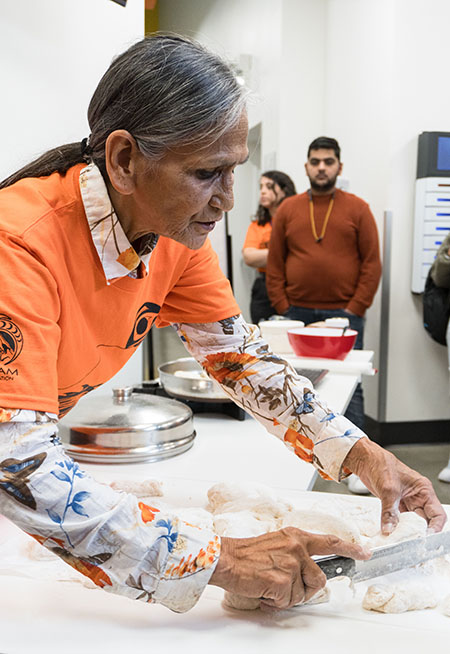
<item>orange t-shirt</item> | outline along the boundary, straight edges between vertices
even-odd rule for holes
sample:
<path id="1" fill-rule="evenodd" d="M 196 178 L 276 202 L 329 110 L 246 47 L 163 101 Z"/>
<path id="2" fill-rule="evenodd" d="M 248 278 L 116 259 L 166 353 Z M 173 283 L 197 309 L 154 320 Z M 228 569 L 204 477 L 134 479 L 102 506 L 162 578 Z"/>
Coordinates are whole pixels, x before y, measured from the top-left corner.
<path id="1" fill-rule="evenodd" d="M 144 278 L 121 277 L 108 284 L 91 236 L 80 193 L 79 174 L 83 166 L 74 166 L 64 177 L 56 173 L 44 178 L 24 179 L 0 192 L 0 251 L 1 263 L 0 336 L 0 406 L 45 411 L 63 415 L 86 393 L 110 379 L 129 359 L 154 323 L 159 327 L 175 322 L 214 322 L 240 313 L 229 283 L 222 273 L 209 240 L 198 250 L 191 250 L 168 238 L 161 236 L 150 258 L 148 274 Z"/>
<path id="2" fill-rule="evenodd" d="M 256 220 L 249 225 L 243 247 L 245 248 L 268 249 L 272 230 L 272 226 L 271 222 L 268 222 L 264 225 L 259 225 Z M 265 272 L 266 268 L 257 268 L 261 272 Z"/>

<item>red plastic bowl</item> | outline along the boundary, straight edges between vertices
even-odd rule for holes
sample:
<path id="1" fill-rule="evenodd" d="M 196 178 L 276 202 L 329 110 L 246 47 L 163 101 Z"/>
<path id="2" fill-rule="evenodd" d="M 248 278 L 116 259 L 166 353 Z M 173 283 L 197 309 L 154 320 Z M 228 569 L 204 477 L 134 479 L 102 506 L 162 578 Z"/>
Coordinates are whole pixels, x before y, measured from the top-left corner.
<path id="1" fill-rule="evenodd" d="M 327 358 L 343 360 L 354 346 L 356 339 L 358 333 L 354 330 L 348 329 L 344 332 L 338 328 L 323 328 L 306 327 L 296 329 L 288 330 L 288 339 L 295 354 L 300 357 L 306 357 Z"/>

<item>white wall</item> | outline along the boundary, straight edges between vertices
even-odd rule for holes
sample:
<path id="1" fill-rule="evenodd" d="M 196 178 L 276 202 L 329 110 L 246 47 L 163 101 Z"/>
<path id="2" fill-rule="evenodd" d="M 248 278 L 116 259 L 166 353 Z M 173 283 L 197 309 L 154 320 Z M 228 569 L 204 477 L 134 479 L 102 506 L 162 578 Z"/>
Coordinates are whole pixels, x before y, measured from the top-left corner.
<path id="1" fill-rule="evenodd" d="M 344 159 L 352 190 L 369 200 L 381 228 L 382 209 L 391 208 L 393 213 L 389 347 L 386 421 L 402 421 L 442 419 L 450 419 L 450 409 L 446 350 L 432 341 L 423 329 L 421 318 L 421 300 L 410 293 L 413 226 L 413 205 L 418 133 L 427 130 L 450 131 L 450 89 L 446 83 L 447 69 L 450 52 L 446 27 L 450 18 L 450 5 L 444 0 L 329 0 L 327 23 L 327 107 L 326 126 L 345 144 Z M 370 315 L 368 336 L 376 342 L 375 328 L 381 317 L 381 330 L 384 326 L 377 303 Z"/>
<path id="2" fill-rule="evenodd" d="M 109 0 L 14 0 L 0 3 L 0 20 L 2 35 L 0 42 L 0 78 L 2 93 L 0 105 L 0 119 L 2 127 L 2 146 L 0 150 L 0 179 L 4 178 L 36 156 L 57 145 L 79 140 L 89 134 L 86 116 L 88 102 L 97 83 L 113 57 L 144 35 L 144 0 L 130 0 L 125 8 Z M 142 356 L 139 350 L 110 385 L 136 383 L 142 379 Z"/>
<path id="3" fill-rule="evenodd" d="M 14 0 L 14 2 L 2 2 L 0 10 L 2 37 L 0 41 L 2 99 L 0 113 L 3 129 L 0 159 L 0 174 L 2 178 L 37 154 L 59 144 L 81 139 L 88 134 L 86 115 L 87 106 L 96 84 L 114 56 L 144 34 L 144 0 L 130 0 L 125 8 L 109 0 Z"/>
<path id="4" fill-rule="evenodd" d="M 281 32 L 282 52 L 278 71 L 281 81 L 279 101 L 280 107 L 280 119 L 278 127 L 278 167 L 290 175 L 295 181 L 299 193 L 310 187 L 305 172 L 304 167 L 308 145 L 315 138 L 323 134 L 326 110 L 325 94 L 326 90 L 325 80 L 326 68 L 326 34 L 324 29 L 327 5 L 325 0 L 283 0 L 282 5 L 283 10 Z"/>
<path id="5" fill-rule="evenodd" d="M 389 72 L 393 54 L 394 30 L 393 20 L 395 0 L 360 1 L 356 0 L 329 0 L 326 21 L 326 65 L 325 130 L 339 140 L 342 148 L 343 176 L 349 180 L 349 190 L 369 202 L 378 226 L 381 247 L 383 236 L 383 214 L 385 209 L 389 209 L 388 192 L 391 175 L 389 160 L 391 130 L 390 125 L 392 80 Z M 366 316 L 365 347 L 375 351 L 374 366 L 379 368 L 379 346 L 381 321 L 380 290 Z M 364 389 L 366 397 L 366 413 L 374 418 L 378 418 L 378 385 L 376 379 L 364 379 Z M 380 370 L 380 375 L 387 374 L 385 370 Z M 394 266 L 393 275 L 397 272 Z"/>
<path id="6" fill-rule="evenodd" d="M 390 341 L 394 355 L 389 371 L 389 388 L 405 389 L 398 399 L 398 406 L 394 397 L 389 397 L 388 410 L 390 415 L 412 415 L 411 419 L 450 418 L 450 408 L 446 349 L 428 338 L 421 324 L 421 301 L 409 292 L 411 285 L 413 226 L 413 182 L 415 178 L 417 155 L 417 137 L 420 132 L 437 130 L 450 131 L 450 90 L 446 83 L 450 53 L 447 27 L 450 20 L 450 5 L 444 0 L 397 0 L 395 18 L 395 65 L 392 70 L 393 84 L 391 151 L 391 181 L 388 200 L 397 218 L 394 228 L 393 243 L 393 259 L 398 262 L 390 312 L 406 326 L 405 330 L 391 328 Z"/>

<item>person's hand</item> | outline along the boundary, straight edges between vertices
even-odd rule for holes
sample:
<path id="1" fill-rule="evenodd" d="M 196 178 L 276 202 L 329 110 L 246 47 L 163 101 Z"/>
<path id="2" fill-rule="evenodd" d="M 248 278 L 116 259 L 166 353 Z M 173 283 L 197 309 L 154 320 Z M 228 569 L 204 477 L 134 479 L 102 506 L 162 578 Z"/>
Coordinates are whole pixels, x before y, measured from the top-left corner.
<path id="1" fill-rule="evenodd" d="M 382 504 L 381 519 L 381 531 L 385 534 L 391 533 L 398 523 L 399 517 L 399 512 L 414 511 L 427 520 L 430 531 L 441 531 L 447 519 L 446 514 L 434 491 L 433 487 L 430 481 L 398 460 L 393 454 L 385 450 L 367 438 L 361 438 L 353 447 L 348 454 L 344 462 L 344 466 L 357 475 L 372 493 L 380 498 Z"/>
<path id="2" fill-rule="evenodd" d="M 368 559 L 372 554 L 358 545 L 344 541 L 335 536 L 314 534 L 291 527 L 252 538 L 221 538 L 221 552 L 218 563 L 209 583 L 221 587 L 230 592 L 250 598 L 261 598 L 263 605 L 284 609 L 308 600 L 320 590 L 326 583 L 325 575 L 310 556 L 336 554 L 357 559 Z"/>

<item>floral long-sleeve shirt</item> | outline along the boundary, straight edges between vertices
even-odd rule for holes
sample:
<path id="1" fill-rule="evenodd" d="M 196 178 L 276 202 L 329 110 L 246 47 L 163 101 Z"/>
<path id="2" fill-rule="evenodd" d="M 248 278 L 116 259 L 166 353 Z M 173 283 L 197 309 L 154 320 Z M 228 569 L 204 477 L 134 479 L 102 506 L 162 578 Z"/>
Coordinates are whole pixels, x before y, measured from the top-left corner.
<path id="1" fill-rule="evenodd" d="M 159 602 L 176 611 L 185 611 L 193 606 L 209 581 L 220 554 L 220 538 L 207 529 L 200 529 L 139 501 L 134 495 L 116 491 L 90 477 L 65 452 L 58 438 L 57 415 L 19 408 L 0 408 L 0 512 L 103 589 L 148 602 Z M 174 326 L 187 349 L 203 366 L 209 375 L 221 384 L 227 394 L 290 448 L 294 454 L 316 466 L 322 475 L 338 480 L 346 473 L 342 463 L 356 440 L 364 435 L 345 418 L 333 412 L 316 394 L 309 380 L 301 377 L 261 339 L 258 328 L 245 322 L 240 315 L 219 322 L 200 324 L 178 324 Z M 101 221 L 85 202 L 85 208 L 94 244 L 107 279 L 112 274 L 117 277 L 118 247 L 129 255 L 133 249 L 122 230 L 114 212 Z M 158 239 L 152 234 L 133 265 L 123 269 L 123 276 L 135 276 L 146 266 Z M 95 175 L 90 179 L 86 171 L 82 171 L 90 186 L 90 196 L 106 203 L 102 189 L 97 188 Z M 105 239 L 111 232 L 115 239 Z"/>

